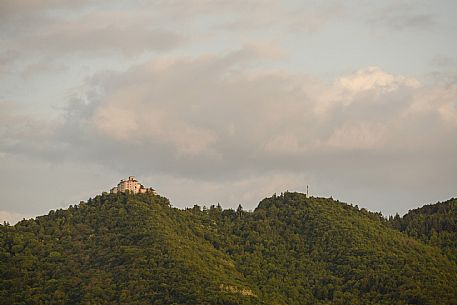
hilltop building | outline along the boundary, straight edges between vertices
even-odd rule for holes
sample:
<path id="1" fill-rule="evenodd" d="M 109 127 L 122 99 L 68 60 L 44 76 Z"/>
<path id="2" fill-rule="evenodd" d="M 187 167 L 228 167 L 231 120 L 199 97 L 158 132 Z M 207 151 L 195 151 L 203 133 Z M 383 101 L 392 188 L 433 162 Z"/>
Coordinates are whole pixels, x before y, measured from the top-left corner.
<path id="1" fill-rule="evenodd" d="M 130 192 L 134 194 L 143 193 L 151 193 L 155 194 L 155 190 L 151 188 L 145 188 L 142 184 L 138 182 L 134 176 L 129 176 L 128 179 L 122 179 L 117 186 L 112 188 L 110 191 L 110 193 L 126 192 Z"/>

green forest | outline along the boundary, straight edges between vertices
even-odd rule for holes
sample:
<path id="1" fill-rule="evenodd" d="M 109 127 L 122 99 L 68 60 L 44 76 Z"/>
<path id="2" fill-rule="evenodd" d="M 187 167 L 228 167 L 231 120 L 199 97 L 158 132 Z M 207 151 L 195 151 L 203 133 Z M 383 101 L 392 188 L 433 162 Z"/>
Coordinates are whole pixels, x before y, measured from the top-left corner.
<path id="1" fill-rule="evenodd" d="M 457 199 L 412 210 L 404 216 L 388 217 L 329 198 L 308 197 L 300 193 L 285 192 L 262 200 L 254 211 L 245 211 L 241 205 L 236 209 L 224 209 L 219 205 L 201 206 L 185 209 L 174 208 L 166 198 L 153 194 L 105 193 L 65 209 L 56 210 L 30 220 L 24 220 L 13 226 L 6 224 L 0 225 L 0 304 L 267 304 L 457 304 Z"/>

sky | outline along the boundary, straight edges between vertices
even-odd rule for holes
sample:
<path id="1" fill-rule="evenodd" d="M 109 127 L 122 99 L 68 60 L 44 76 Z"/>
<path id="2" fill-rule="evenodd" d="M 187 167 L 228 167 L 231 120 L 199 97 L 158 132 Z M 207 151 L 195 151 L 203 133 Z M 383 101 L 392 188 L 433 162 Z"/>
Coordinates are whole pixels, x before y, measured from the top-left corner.
<path id="1" fill-rule="evenodd" d="M 261 199 L 287 190 L 305 192 L 308 184 L 312 196 L 331 197 L 390 215 L 457 196 L 457 1 L 397 1 L 170 0 L 144 1 L 40 0 L 1 0 L 0 5 L 0 194 L 0 220 L 12 223 L 75 204 L 108 190 L 122 179 L 132 175 L 170 199 L 172 205 L 180 208 L 221 203 L 224 208 L 235 208 L 240 204 L 247 210 L 253 210 Z"/>

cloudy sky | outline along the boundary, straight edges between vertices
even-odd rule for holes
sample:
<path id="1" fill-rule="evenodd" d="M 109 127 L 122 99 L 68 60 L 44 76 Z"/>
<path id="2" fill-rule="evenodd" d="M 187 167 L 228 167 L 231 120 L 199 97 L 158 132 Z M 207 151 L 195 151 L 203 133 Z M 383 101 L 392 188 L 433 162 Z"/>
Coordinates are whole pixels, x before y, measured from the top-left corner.
<path id="1" fill-rule="evenodd" d="M 304 192 L 309 183 L 311 195 L 337 198 L 387 215 L 457 196 L 457 1 L 370 1 L 194 0 L 129 1 L 53 0 L 1 0 L 0 6 L 0 219 L 12 222 L 74 204 L 107 190 L 123 178 L 133 174 L 147 186 L 153 187 L 178 207 L 218 203 L 227 208 L 240 205 L 252 210 L 262 198 L 287 190 Z"/>

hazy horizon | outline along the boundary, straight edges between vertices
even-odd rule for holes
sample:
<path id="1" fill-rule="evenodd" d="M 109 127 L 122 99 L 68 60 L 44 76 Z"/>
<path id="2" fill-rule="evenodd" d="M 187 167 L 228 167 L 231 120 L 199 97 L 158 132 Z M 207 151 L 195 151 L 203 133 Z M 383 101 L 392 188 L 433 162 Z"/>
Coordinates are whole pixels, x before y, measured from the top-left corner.
<path id="1" fill-rule="evenodd" d="M 457 3 L 453 1 L 353 1 L 337 2 L 257 0 L 245 1 L 208 0 L 131 2 L 113 1 L 7 1 L 0 2 L 0 190 L 3 196 L 0 206 L 0 220 L 12 222 L 80 202 L 108 190 L 123 178 L 133 174 L 146 186 L 152 187 L 178 207 L 219 204 L 226 208 L 235 208 L 241 203 L 246 210 L 254 208 L 261 199 L 287 190 L 305 192 L 308 184 L 312 196 L 330 197 L 388 215 L 403 214 L 410 209 L 457 196 L 457 48 Z"/>

